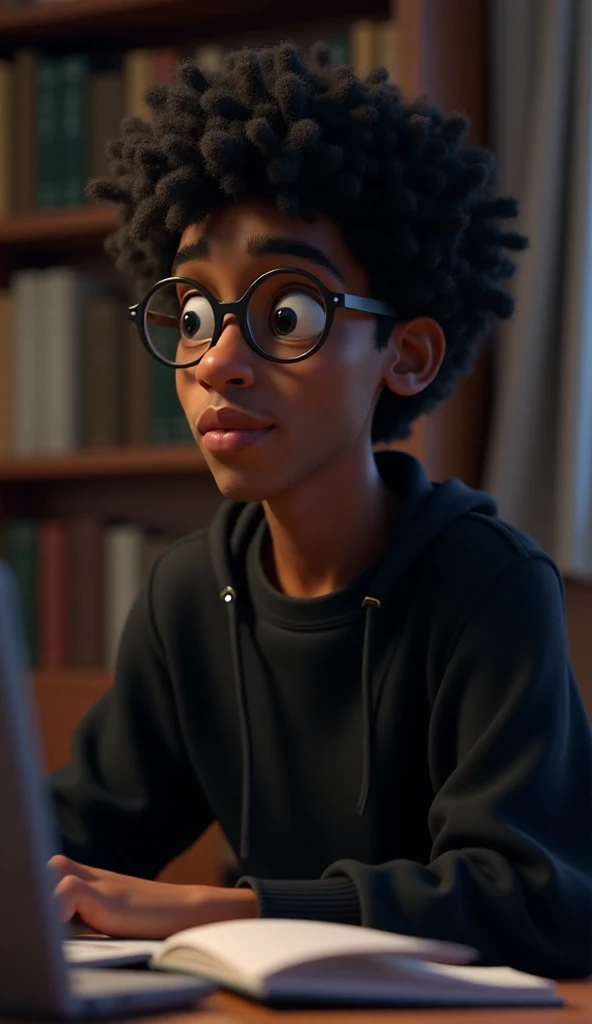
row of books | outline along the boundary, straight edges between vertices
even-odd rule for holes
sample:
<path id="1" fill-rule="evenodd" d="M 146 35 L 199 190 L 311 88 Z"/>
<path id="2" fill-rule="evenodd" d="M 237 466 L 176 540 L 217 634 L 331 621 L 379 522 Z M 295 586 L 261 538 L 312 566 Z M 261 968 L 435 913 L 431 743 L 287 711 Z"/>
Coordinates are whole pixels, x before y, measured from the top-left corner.
<path id="1" fill-rule="evenodd" d="M 132 606 L 155 560 L 173 541 L 165 533 L 146 529 L 136 523 L 103 523 L 89 515 L 76 515 L 65 519 L 8 518 L 0 529 L 0 552 L 10 565 L 16 576 L 24 622 L 26 654 L 29 668 L 38 671 L 59 671 L 65 669 L 106 669 L 113 672 L 123 629 Z M 226 885 L 234 885 L 240 875 L 240 867 L 226 839 L 221 837 L 221 863 Z"/>
<path id="2" fill-rule="evenodd" d="M 106 285 L 75 268 L 63 266 L 42 270 L 21 270 L 11 277 L 11 287 L 0 292 L 0 457 L 67 454 L 82 449 L 127 445 L 193 443 L 193 438 L 176 392 L 175 371 L 157 362 L 146 352 L 135 327 L 128 319 L 124 299 L 109 292 Z"/>
<path id="3" fill-rule="evenodd" d="M 150 84 L 171 81 L 176 62 L 183 56 L 193 56 L 198 65 L 211 70 L 217 69 L 227 46 L 211 43 L 198 46 L 172 46 L 149 49 L 138 48 L 119 54 L 93 54 L 81 52 L 58 55 L 47 54 L 32 48 L 17 50 L 13 60 L 0 60 L 0 217 L 36 209 L 78 206 L 86 202 L 85 187 L 88 178 L 107 173 L 106 141 L 118 134 L 122 118 L 126 113 L 150 117 L 143 100 L 144 89 Z M 360 73 L 364 73 L 381 63 L 393 71 L 395 62 L 395 32 L 393 22 L 365 20 L 353 21 L 347 33 L 327 39 L 337 62 L 351 61 Z"/>
<path id="4" fill-rule="evenodd" d="M 0 8 L 6 7 L 10 8 L 13 7 L 45 5 L 45 4 L 57 2 L 61 3 L 66 1 L 64 0 L 1 0 L 0 4 Z M 74 0 L 70 1 L 74 3 Z"/>
<path id="5" fill-rule="evenodd" d="M 155 559 L 170 544 L 170 539 L 160 532 L 148 531 L 139 524 L 122 522 L 104 523 L 89 515 L 76 515 L 67 519 L 7 518 L 2 527 L 2 554 L 14 571 L 19 589 L 24 622 L 26 651 L 29 668 L 36 670 L 60 670 L 66 668 L 105 668 L 113 672 L 122 631 L 130 610 Z"/>
<path id="6" fill-rule="evenodd" d="M 0 0 L 0 8 L 7 8 L 37 5 L 41 4 L 44 5 L 48 3 L 60 2 L 65 2 L 65 0 Z M 71 0 L 71 2 L 75 2 L 75 0 Z"/>
<path id="7" fill-rule="evenodd" d="M 118 134 L 123 115 L 139 112 L 142 108 L 140 76 L 145 52 L 132 50 L 117 58 L 80 52 L 61 55 L 47 55 L 31 47 L 17 50 L 12 60 L 0 60 L 0 217 L 37 209 L 76 206 L 86 203 L 85 188 L 87 179 L 107 172 L 107 160 L 104 150 L 106 140 Z M 161 79 L 170 59 L 169 51 L 153 50 L 151 56 L 154 82 Z"/>

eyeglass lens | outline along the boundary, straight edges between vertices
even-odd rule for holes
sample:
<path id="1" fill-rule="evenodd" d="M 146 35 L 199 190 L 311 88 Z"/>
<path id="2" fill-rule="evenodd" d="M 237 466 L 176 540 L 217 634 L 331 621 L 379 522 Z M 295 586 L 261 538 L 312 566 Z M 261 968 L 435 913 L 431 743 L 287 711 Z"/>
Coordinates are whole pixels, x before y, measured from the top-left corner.
<path id="1" fill-rule="evenodd" d="M 264 277 L 250 295 L 245 317 L 246 326 L 258 348 L 268 355 L 289 361 L 305 354 L 315 346 L 324 332 L 327 316 L 325 299 L 313 282 L 296 271 Z M 145 329 L 150 346 L 159 355 L 172 364 L 180 366 L 191 364 L 203 356 L 211 344 L 215 329 L 215 313 L 209 298 L 195 285 L 165 283 L 155 290 L 147 305 L 145 315 Z"/>

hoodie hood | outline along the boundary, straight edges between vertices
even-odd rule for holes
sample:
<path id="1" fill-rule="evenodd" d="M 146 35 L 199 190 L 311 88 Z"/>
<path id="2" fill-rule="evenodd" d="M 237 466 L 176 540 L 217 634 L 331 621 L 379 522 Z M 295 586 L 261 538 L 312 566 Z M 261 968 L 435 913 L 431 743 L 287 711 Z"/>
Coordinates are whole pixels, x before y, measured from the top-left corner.
<path id="1" fill-rule="evenodd" d="M 395 587 L 397 580 L 447 526 L 470 511 L 497 517 L 497 505 L 489 493 L 472 489 L 455 477 L 440 483 L 430 483 L 420 462 L 409 454 L 398 451 L 385 451 L 374 454 L 383 481 L 399 496 L 400 506 L 391 544 L 377 565 L 361 604 L 360 612 L 364 617 L 364 635 L 360 675 L 362 716 L 361 720 L 362 782 L 357 808 L 361 816 L 365 811 L 371 786 L 373 739 L 372 713 L 373 643 L 377 621 L 386 600 Z M 246 601 L 244 565 L 248 548 L 264 517 L 261 503 L 228 502 L 224 503 L 209 528 L 210 553 L 217 583 L 218 596 L 227 606 L 234 680 L 241 730 L 242 776 L 240 858 L 248 858 L 251 799 L 251 769 L 252 747 L 240 638 L 241 611 Z"/>

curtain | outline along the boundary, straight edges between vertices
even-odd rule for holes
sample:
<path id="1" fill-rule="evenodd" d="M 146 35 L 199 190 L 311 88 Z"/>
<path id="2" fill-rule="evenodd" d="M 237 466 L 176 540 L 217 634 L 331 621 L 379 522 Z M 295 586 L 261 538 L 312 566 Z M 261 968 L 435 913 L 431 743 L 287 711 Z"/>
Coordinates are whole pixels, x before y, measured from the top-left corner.
<path id="1" fill-rule="evenodd" d="M 564 574 L 592 580 L 592 0 L 489 0 L 491 142 L 500 166 L 498 193 L 518 196 L 521 216 L 510 226 L 529 235 L 530 248 L 517 255 L 518 271 L 510 282 L 517 303 L 514 318 L 495 329 L 495 400 L 482 484 L 497 499 L 501 517 L 529 533 L 551 554 Z"/>

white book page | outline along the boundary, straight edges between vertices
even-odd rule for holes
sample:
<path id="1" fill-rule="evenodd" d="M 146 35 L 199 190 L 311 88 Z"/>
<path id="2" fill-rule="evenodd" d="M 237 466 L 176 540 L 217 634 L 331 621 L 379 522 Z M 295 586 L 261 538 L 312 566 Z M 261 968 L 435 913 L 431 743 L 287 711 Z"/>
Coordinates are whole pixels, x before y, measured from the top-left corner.
<path id="1" fill-rule="evenodd" d="M 462 946 L 389 933 L 362 927 L 314 921 L 271 919 L 249 919 L 216 923 L 185 930 L 165 940 L 161 953 L 163 960 L 169 951 L 177 949 L 203 949 L 211 965 L 212 959 L 218 961 L 225 972 L 254 984 L 275 973 L 297 965 L 329 957 L 377 953 L 397 954 L 412 958 L 441 959 L 451 962 L 465 962 L 477 956 L 476 951 Z"/>
<path id="2" fill-rule="evenodd" d="M 64 957 L 69 964 L 87 964 L 117 961 L 127 958 L 141 958 L 148 961 L 159 952 L 162 946 L 162 942 L 154 940 L 128 940 L 92 938 L 76 938 L 63 940 L 62 947 Z"/>
<path id="3" fill-rule="evenodd" d="M 555 995 L 555 982 L 505 967 L 477 967 L 428 963 L 404 957 L 381 954 L 359 958 L 351 957 L 309 965 L 305 972 L 294 968 L 275 975 L 265 986 L 270 997 L 285 1000 L 304 996 L 335 1001 L 361 1000 L 368 1005 L 387 1001 L 394 1005 L 560 1005 L 562 1001 Z"/>
<path id="4" fill-rule="evenodd" d="M 452 981 L 461 981 L 465 984 L 478 984 L 499 987 L 528 989 L 533 988 L 554 990 L 556 981 L 542 977 L 519 971 L 510 967 L 496 966 L 487 967 L 437 964 L 430 964 L 429 968 L 431 973 Z"/>

